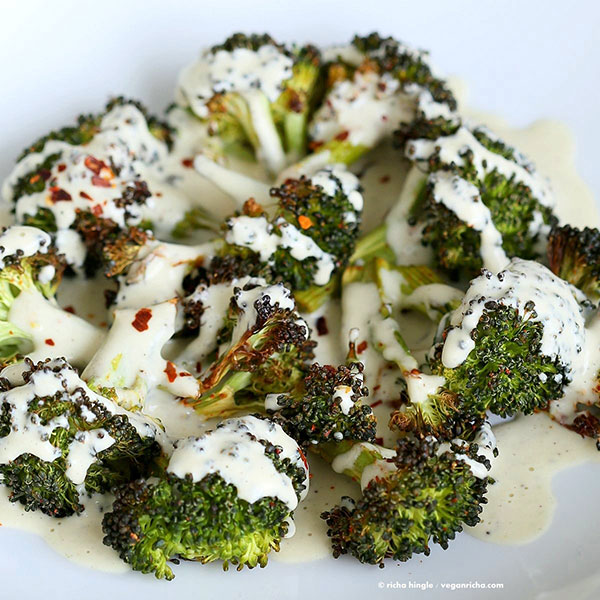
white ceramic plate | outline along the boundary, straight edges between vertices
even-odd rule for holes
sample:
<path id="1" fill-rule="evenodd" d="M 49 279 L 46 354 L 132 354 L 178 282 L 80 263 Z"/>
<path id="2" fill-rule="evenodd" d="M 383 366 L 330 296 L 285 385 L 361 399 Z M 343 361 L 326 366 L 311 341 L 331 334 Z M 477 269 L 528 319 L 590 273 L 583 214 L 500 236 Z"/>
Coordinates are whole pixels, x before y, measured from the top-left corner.
<path id="1" fill-rule="evenodd" d="M 600 47 L 597 42 L 600 6 L 590 0 L 568 5 L 558 1 L 485 3 L 480 1 L 410 2 L 365 0 L 280 2 L 251 2 L 224 0 L 220 2 L 103 0 L 95 2 L 68 1 L 38 2 L 23 0 L 0 5 L 0 73 L 3 81 L 0 96 L 0 177 L 5 177 L 20 149 L 45 130 L 71 120 L 76 113 L 98 110 L 109 94 L 121 93 L 140 98 L 157 111 L 169 102 L 179 68 L 195 56 L 199 48 L 238 30 L 265 30 L 282 39 L 311 40 L 321 44 L 346 41 L 355 32 L 381 31 L 430 50 L 441 73 L 458 75 L 468 82 L 472 106 L 504 115 L 513 125 L 524 125 L 540 117 L 561 119 L 573 129 L 578 145 L 577 167 L 594 192 L 600 192 L 600 172 L 597 168 L 599 123 L 598 114 Z M 42 599 L 136 597 L 151 600 L 167 595 L 182 598 L 367 598 L 378 597 L 429 598 L 593 599 L 600 596 L 597 555 L 600 524 L 597 513 L 600 484 L 598 466 L 587 465 L 562 473 L 553 483 L 559 503 L 552 528 L 534 543 L 518 547 L 487 544 L 462 534 L 446 553 L 435 547 L 431 556 L 380 569 L 361 565 L 351 559 L 327 560 L 298 565 L 271 564 L 266 570 L 223 573 L 219 566 L 180 565 L 175 581 L 168 583 L 134 573 L 114 575 L 81 568 L 60 557 L 35 535 L 0 528 L 0 598 Z M 504 589 L 449 589 L 442 584 L 501 583 Z"/>

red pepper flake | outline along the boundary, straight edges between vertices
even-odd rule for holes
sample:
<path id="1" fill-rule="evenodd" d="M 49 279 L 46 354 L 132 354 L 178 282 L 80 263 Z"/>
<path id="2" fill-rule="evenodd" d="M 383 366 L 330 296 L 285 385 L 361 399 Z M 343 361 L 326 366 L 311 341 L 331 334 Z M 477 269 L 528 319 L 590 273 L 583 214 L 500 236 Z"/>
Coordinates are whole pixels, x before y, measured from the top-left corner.
<path id="1" fill-rule="evenodd" d="M 191 373 L 183 371 L 181 372 L 179 372 L 179 376 L 182 377 L 191 377 Z"/>
<path id="2" fill-rule="evenodd" d="M 306 458 L 303 452 L 299 447 L 298 449 L 300 456 L 301 459 L 307 470 L 309 469 L 309 466 Z"/>
<path id="3" fill-rule="evenodd" d="M 50 188 L 51 195 L 50 199 L 52 203 L 56 203 L 60 201 L 71 201 L 72 199 L 71 195 L 67 191 L 55 186 Z"/>
<path id="4" fill-rule="evenodd" d="M 197 362 L 196 365 L 196 370 L 199 374 L 202 370 L 202 364 L 201 362 Z"/>
<path id="5" fill-rule="evenodd" d="M 323 141 L 312 141 L 308 143 L 309 150 L 314 151 L 318 149 L 325 144 L 324 143 Z"/>
<path id="6" fill-rule="evenodd" d="M 346 140 L 349 136 L 349 131 L 346 130 L 336 135 L 334 139 L 338 141 L 342 141 Z"/>
<path id="7" fill-rule="evenodd" d="M 362 341 L 357 347 L 357 353 L 360 354 L 366 350 L 368 346 L 368 342 L 365 340 L 366 341 Z"/>
<path id="8" fill-rule="evenodd" d="M 317 319 L 316 324 L 317 332 L 319 336 L 327 335 L 329 332 L 327 322 L 325 317 L 323 316 L 322 316 Z"/>
<path id="9" fill-rule="evenodd" d="M 66 164 L 62 163 L 57 166 L 58 172 L 62 172 L 67 169 Z"/>
<path id="10" fill-rule="evenodd" d="M 93 201 L 93 199 L 90 195 L 83 191 L 80 191 L 79 194 L 80 197 L 90 201 Z"/>
<path id="11" fill-rule="evenodd" d="M 54 346 L 55 344 L 55 343 L 52 338 L 48 338 L 46 339 L 45 340 L 45 344 L 49 345 L 50 346 Z"/>
<path id="12" fill-rule="evenodd" d="M 374 408 L 383 404 L 383 402 L 382 400 L 378 400 L 370 404 L 371 408 Z"/>
<path id="13" fill-rule="evenodd" d="M 103 210 L 101 205 L 94 205 L 91 210 L 91 211 L 94 215 L 98 217 L 102 215 L 103 214 Z"/>
<path id="14" fill-rule="evenodd" d="M 374 386 L 373 390 L 374 392 L 378 391 L 381 387 L 381 385 L 377 384 L 379 385 Z"/>
<path id="15" fill-rule="evenodd" d="M 152 316 L 152 310 L 147 308 L 143 308 L 138 311 L 137 312 L 133 321 L 132 320 L 132 325 L 137 331 L 141 332 L 146 330 L 149 328 L 148 323 Z"/>
<path id="16" fill-rule="evenodd" d="M 85 166 L 95 174 L 99 175 L 103 168 L 107 168 L 107 164 L 103 161 L 96 158 L 88 154 L 84 160 Z"/>
<path id="17" fill-rule="evenodd" d="M 31 184 L 33 184 L 40 180 L 41 177 L 40 174 L 36 174 L 32 176 L 29 181 L 30 181 Z"/>
<path id="18" fill-rule="evenodd" d="M 298 220 L 299 224 L 302 229 L 305 230 L 309 229 L 313 224 L 312 220 L 308 217 L 304 215 L 299 215 Z"/>
<path id="19" fill-rule="evenodd" d="M 384 440 L 383 442 L 383 437 L 377 437 L 375 438 L 375 442 L 378 446 L 379 445 L 383 446 Z"/>
<path id="20" fill-rule="evenodd" d="M 174 363 L 167 361 L 167 365 L 164 371 L 166 373 L 168 381 L 171 383 L 177 378 L 177 372 Z"/>
<path id="21" fill-rule="evenodd" d="M 63 310 L 72 314 L 75 314 L 75 310 L 73 306 L 70 305 L 66 307 Z"/>
<path id="22" fill-rule="evenodd" d="M 47 181 L 51 176 L 51 171 L 47 169 L 40 169 L 40 171 L 38 173 L 41 178 L 45 181 Z"/>
<path id="23" fill-rule="evenodd" d="M 193 166 L 194 162 L 192 158 L 185 158 L 181 160 L 182 165 L 186 168 L 193 168 Z"/>
<path id="24" fill-rule="evenodd" d="M 102 187 L 111 187 L 111 182 L 108 180 L 96 175 L 94 175 L 91 180 L 93 185 L 95 186 Z"/>
<path id="25" fill-rule="evenodd" d="M 382 175 L 384 176 L 380 177 L 379 182 L 383 184 L 388 183 L 390 180 L 390 176 L 388 175 Z"/>

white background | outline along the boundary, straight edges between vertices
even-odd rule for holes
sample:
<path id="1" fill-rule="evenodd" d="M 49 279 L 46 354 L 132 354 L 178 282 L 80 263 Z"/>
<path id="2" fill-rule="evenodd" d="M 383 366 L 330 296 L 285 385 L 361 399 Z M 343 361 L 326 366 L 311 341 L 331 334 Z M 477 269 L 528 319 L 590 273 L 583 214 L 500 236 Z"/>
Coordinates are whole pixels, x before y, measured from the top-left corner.
<path id="1" fill-rule="evenodd" d="M 201 46 L 215 43 L 234 31 L 268 31 L 277 38 L 322 43 L 344 42 L 354 34 L 376 30 L 430 50 L 440 73 L 459 75 L 469 83 L 472 106 L 502 114 L 514 125 L 524 125 L 537 118 L 559 118 L 571 126 L 578 144 L 577 168 L 596 194 L 600 194 L 600 170 L 597 166 L 599 132 L 600 2 L 516 1 L 389 2 L 372 0 L 264 2 L 258 0 L 194 2 L 190 1 L 0 1 L 0 178 L 6 175 L 20 150 L 49 128 L 69 123 L 75 114 L 99 110 L 109 95 L 121 93 L 140 98 L 157 111 L 169 103 L 179 68 L 194 58 Z M 600 597 L 597 556 L 600 529 L 596 503 L 600 495 L 599 472 L 583 467 L 561 475 L 554 484 L 560 501 L 554 527 L 537 543 L 518 548 L 493 546 L 462 536 L 446 554 L 436 549 L 430 558 L 380 570 L 344 560 L 294 566 L 273 564 L 265 571 L 221 574 L 218 567 L 180 566 L 175 582 L 167 584 L 142 575 L 112 576 L 75 567 L 49 550 L 42 541 L 26 534 L 0 529 L 0 597 L 52 599 L 122 597 L 127 593 L 147 600 L 167 594 L 183 598 L 339 598 L 532 598 L 556 600 Z M 474 592 L 379 590 L 377 582 L 403 582 L 504 581 L 505 591 Z"/>

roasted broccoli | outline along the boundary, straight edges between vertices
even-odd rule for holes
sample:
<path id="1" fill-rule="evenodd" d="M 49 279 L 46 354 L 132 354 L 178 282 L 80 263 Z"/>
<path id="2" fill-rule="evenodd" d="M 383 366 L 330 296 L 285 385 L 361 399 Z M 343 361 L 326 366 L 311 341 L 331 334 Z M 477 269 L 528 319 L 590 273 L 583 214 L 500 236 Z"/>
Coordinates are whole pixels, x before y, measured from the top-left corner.
<path id="1" fill-rule="evenodd" d="M 316 111 L 309 127 L 310 149 L 319 156 L 310 156 L 304 161 L 310 164 L 326 152 L 328 162 L 350 164 L 387 137 L 403 123 L 408 123 L 424 110 L 454 120 L 453 112 L 456 108 L 456 101 L 443 81 L 433 76 L 425 53 L 412 49 L 389 37 L 384 39 L 375 32 L 365 37 L 356 36 L 350 45 L 341 48 L 335 47 L 324 52 L 327 69 L 326 93 L 320 108 Z"/>
<path id="2" fill-rule="evenodd" d="M 248 269 L 243 274 L 261 277 L 270 282 L 280 281 L 294 289 L 299 306 L 308 312 L 312 312 L 330 296 L 337 285 L 336 276 L 343 268 L 353 252 L 360 226 L 363 201 L 359 182 L 355 176 L 339 167 L 330 167 L 318 171 L 309 178 L 290 179 L 270 190 L 271 201 L 264 197 L 264 206 L 253 199 L 246 201 L 241 212 L 228 219 L 225 224 L 224 241 L 217 252 L 219 266 L 224 258 L 234 257 Z"/>
<path id="3" fill-rule="evenodd" d="M 446 379 L 443 388 L 461 397 L 461 410 L 473 414 L 489 411 L 500 416 L 508 416 L 521 412 L 527 414 L 539 409 L 546 409 L 550 401 L 561 398 L 566 385 L 572 380 L 572 373 L 585 342 L 585 322 L 584 307 L 578 302 L 584 299 L 577 291 L 537 262 L 513 259 L 505 270 L 497 274 L 484 270 L 482 275 L 472 281 L 460 308 L 452 314 L 439 342 L 432 351 L 429 362 L 432 373 Z"/>
<path id="4" fill-rule="evenodd" d="M 268 35 L 246 35 L 238 33 L 228 38 L 224 43 L 205 50 L 198 61 L 189 66 L 181 73 L 176 100 L 179 105 L 188 109 L 200 119 L 207 122 L 210 133 L 220 139 L 224 152 L 244 156 L 250 154 L 263 162 L 272 174 L 278 174 L 288 162 L 304 155 L 306 144 L 306 122 L 315 101 L 320 74 L 320 55 L 317 49 L 311 46 L 289 49 L 276 42 Z"/>
<path id="5" fill-rule="evenodd" d="M 362 364 L 358 362 L 339 366 L 312 364 L 304 380 L 304 385 L 291 393 L 267 395 L 265 402 L 265 408 L 300 445 L 312 445 L 333 440 L 339 441 L 345 439 L 371 442 L 375 440 L 376 430 L 376 419 L 369 405 L 360 403 L 360 399 L 368 395 L 368 391 L 364 385 Z"/>
<path id="6" fill-rule="evenodd" d="M 62 310 L 54 299 L 65 265 L 62 255 L 58 254 L 47 232 L 31 227 L 14 225 L 0 233 L 0 363 L 5 364 L 25 355 L 29 355 L 34 360 L 64 355 L 78 365 L 89 359 L 94 348 L 103 335 L 97 328 L 75 315 Z"/>
<path id="7" fill-rule="evenodd" d="M 22 154 L 3 188 L 4 201 L 15 203 L 17 222 L 42 228 L 51 234 L 70 265 L 92 272 L 99 267 L 112 268 L 111 257 L 105 257 L 104 246 L 111 243 L 113 254 L 130 253 L 143 243 L 148 231 L 156 227 L 157 233 L 168 233 L 189 207 L 189 200 L 167 182 L 162 165 L 169 152 L 170 128 L 148 114 L 138 102 L 116 97 L 101 114 L 80 117 L 78 125 L 53 132 L 38 141 Z"/>
<path id="8" fill-rule="evenodd" d="M 48 360 L 35 364 L 26 358 L 26 368 L 23 374 L 23 385 L 13 386 L 6 380 L 2 380 L 0 423 L 0 472 L 2 483 L 10 489 L 10 501 L 22 503 L 27 511 L 39 510 L 50 516 L 64 517 L 84 510 L 85 494 L 108 491 L 114 486 L 151 472 L 161 455 L 161 432 L 149 419 L 126 411 L 90 390 L 72 367 L 63 359 Z"/>
<path id="9" fill-rule="evenodd" d="M 550 269 L 557 275 L 583 291 L 590 300 L 597 302 L 600 298 L 600 233 L 599 229 L 585 228 L 581 230 L 569 225 L 553 228 L 549 236 L 547 253 Z"/>
<path id="10" fill-rule="evenodd" d="M 543 246 L 550 228 L 558 221 L 553 213 L 554 199 L 547 181 L 536 172 L 532 163 L 485 128 L 460 125 L 449 134 L 435 137 L 439 132 L 434 129 L 428 132 L 427 125 L 417 121 L 412 129 L 404 131 L 402 141 L 407 157 L 429 175 L 423 176 L 423 183 L 416 188 L 406 215 L 409 226 L 420 228 L 422 244 L 432 249 L 434 262 L 450 274 L 473 276 L 483 267 L 496 271 L 502 269 L 511 257 L 533 259 L 543 254 Z"/>
<path id="11" fill-rule="evenodd" d="M 246 409 L 264 409 L 264 394 L 290 392 L 302 385 L 314 345 L 309 336 L 309 327 L 296 311 L 294 301 L 290 291 L 281 284 L 268 286 L 262 280 L 250 280 L 241 288 L 235 288 L 216 338 L 219 349 L 217 358 L 200 376 L 200 394 L 197 398 L 184 400 L 199 413 L 208 416 L 225 416 Z M 197 298 L 193 301 L 203 301 Z"/>
<path id="12" fill-rule="evenodd" d="M 487 473 L 491 466 L 489 457 L 494 453 L 493 437 L 488 436 L 487 441 L 490 445 L 482 455 L 477 443 L 468 443 L 461 440 L 442 445 L 433 438 L 424 438 L 408 435 L 398 441 L 395 452 L 370 444 L 330 443 L 320 449 L 320 453 L 332 462 L 334 470 L 344 473 L 361 483 L 362 496 L 357 502 L 348 497 L 342 498 L 342 504 L 321 515 L 329 527 L 328 534 L 332 541 L 333 555 L 351 554 L 361 562 L 383 566 L 384 559 L 389 558 L 399 561 L 406 561 L 416 554 L 429 555 L 431 543 L 438 544 L 445 549 L 465 525 L 474 526 L 479 522 L 488 482 Z"/>
<path id="13" fill-rule="evenodd" d="M 231 563 L 239 568 L 266 566 L 270 550 L 278 551 L 281 539 L 290 533 L 290 521 L 293 511 L 308 491 L 308 466 L 300 448 L 278 425 L 267 420 L 250 416 L 227 420 L 199 437 L 178 441 L 165 473 L 156 480 L 139 480 L 116 489 L 113 509 L 103 518 L 104 543 L 113 547 L 132 568 L 162 578 L 171 579 L 175 577 L 167 561 L 181 558 L 205 563 L 220 560 L 226 570 Z"/>

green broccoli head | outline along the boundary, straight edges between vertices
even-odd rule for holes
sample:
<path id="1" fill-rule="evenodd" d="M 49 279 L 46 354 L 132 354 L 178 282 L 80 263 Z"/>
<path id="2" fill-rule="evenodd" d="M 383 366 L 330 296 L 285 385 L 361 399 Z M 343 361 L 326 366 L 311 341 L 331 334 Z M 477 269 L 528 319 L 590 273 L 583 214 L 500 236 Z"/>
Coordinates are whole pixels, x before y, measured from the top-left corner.
<path id="1" fill-rule="evenodd" d="M 304 446 L 335 440 L 349 439 L 373 442 L 376 434 L 376 419 L 370 406 L 359 403 L 360 399 L 368 395 L 368 389 L 364 386 L 363 367 L 362 363 L 354 363 L 348 366 L 311 365 L 302 387 L 294 393 L 268 395 L 265 404 L 267 411 L 275 413 L 275 418 L 289 434 L 300 444 Z"/>
<path id="2" fill-rule="evenodd" d="M 243 156 L 250 154 L 263 161 L 271 173 L 276 174 L 287 164 L 286 152 L 293 158 L 303 155 L 306 144 L 306 122 L 317 96 L 320 73 L 320 55 L 317 49 L 311 46 L 289 49 L 278 43 L 268 35 L 236 33 L 224 42 L 204 51 L 197 63 L 191 65 L 181 73 L 178 94 L 178 102 L 208 124 L 208 132 L 222 141 L 223 151 Z"/>
<path id="3" fill-rule="evenodd" d="M 295 442 L 276 424 L 264 419 L 248 416 L 223 422 L 200 438 L 190 438 L 178 441 L 165 473 L 155 482 L 137 481 L 116 489 L 113 510 L 106 514 L 103 521 L 104 543 L 114 548 L 133 569 L 154 574 L 158 578 L 172 579 L 174 575 L 166 562 L 180 558 L 206 563 L 221 560 L 226 570 L 229 564 L 237 565 L 237 569 L 266 565 L 270 551 L 279 549 L 280 540 L 288 533 L 292 512 L 308 490 L 308 469 L 302 452 Z"/>
<path id="4" fill-rule="evenodd" d="M 264 280 L 250 280 L 242 287 L 234 288 L 230 301 L 229 308 L 217 337 L 219 348 L 218 357 L 201 377 L 201 392 L 200 397 L 186 401 L 198 412 L 206 416 L 223 416 L 244 410 L 264 408 L 264 394 L 289 392 L 301 385 L 313 353 L 314 342 L 310 340 L 308 325 L 298 314 L 290 291 L 281 284 L 266 285 Z"/>
<path id="5" fill-rule="evenodd" d="M 529 259 L 539 257 L 550 227 L 557 223 L 553 211 L 554 201 L 547 183 L 524 156 L 482 127 L 470 128 L 462 125 L 435 137 L 440 132 L 434 126 L 428 134 L 427 126 L 420 122 L 413 132 L 405 135 L 403 141 L 407 157 L 429 173 L 416 195 L 410 214 L 410 225 L 422 225 L 422 244 L 431 247 L 436 264 L 450 274 L 473 276 L 484 266 L 491 269 L 499 269 L 513 256 Z M 419 134 L 424 137 L 417 139 L 410 136 Z"/>
<path id="6" fill-rule="evenodd" d="M 453 313 L 439 343 L 434 348 L 430 358 L 430 366 L 433 373 L 441 377 L 440 390 L 454 394 L 458 399 L 456 405 L 459 412 L 469 415 L 482 415 L 488 410 L 501 416 L 508 416 L 547 408 L 550 401 L 560 398 L 566 385 L 571 381 L 584 343 L 584 316 L 575 289 L 553 275 L 547 268 L 536 262 L 513 259 L 507 268 L 496 275 L 484 270 L 481 276 L 472 281 L 460 308 Z"/>
<path id="7" fill-rule="evenodd" d="M 0 472 L 3 484 L 10 489 L 10 501 L 22 503 L 27 511 L 38 510 L 50 516 L 63 517 L 83 511 L 84 494 L 108 491 L 115 486 L 151 472 L 161 456 L 160 433 L 156 425 L 144 417 L 127 412 L 108 400 L 93 393 L 64 359 L 48 360 L 34 364 L 26 358 L 26 369 L 23 373 L 24 385 L 13 387 L 4 382 L 0 398 L 2 405 L 0 433 Z"/>
<path id="8" fill-rule="evenodd" d="M 146 121 L 149 130 L 156 139 L 163 142 L 170 148 L 172 144 L 172 130 L 169 125 L 150 113 L 140 102 L 119 96 L 110 99 L 103 112 L 96 114 L 79 115 L 75 125 L 66 127 L 53 131 L 39 139 L 24 150 L 16 160 L 20 162 L 30 155 L 39 154 L 41 159 L 33 163 L 27 162 L 32 168 L 19 176 L 12 186 L 12 200 L 16 202 L 20 197 L 42 192 L 51 186 L 52 170 L 60 162 L 64 149 L 59 149 L 49 153 L 45 151 L 48 142 L 60 142 L 73 146 L 84 146 L 90 143 L 101 130 L 102 121 L 105 116 L 116 108 L 126 106 L 133 106 L 142 114 Z"/>
<path id="9" fill-rule="evenodd" d="M 581 230 L 569 225 L 554 227 L 549 235 L 547 253 L 550 269 L 557 275 L 580 289 L 593 301 L 598 301 L 600 297 L 600 233 L 598 229 L 586 228 Z"/>
<path id="10" fill-rule="evenodd" d="M 328 58 L 327 67 L 326 94 L 310 125 L 311 149 L 316 152 L 330 152 L 330 162 L 349 164 L 355 161 L 367 151 L 392 134 L 398 127 L 411 122 L 417 116 L 422 115 L 433 122 L 442 124 L 454 122 L 453 114 L 456 109 L 456 101 L 444 82 L 433 75 L 424 53 L 410 48 L 391 38 L 384 38 L 374 33 L 364 37 L 356 36 L 349 46 L 329 49 L 324 54 Z"/>
<path id="11" fill-rule="evenodd" d="M 490 467 L 489 459 L 480 454 L 477 444 L 462 442 L 443 447 L 432 438 L 420 438 L 410 435 L 399 439 L 395 454 L 375 447 L 363 449 L 356 461 L 362 461 L 361 473 L 362 497 L 357 501 L 344 497 L 342 504 L 321 515 L 328 525 L 328 534 L 331 539 L 334 557 L 349 553 L 363 563 L 383 565 L 384 559 L 389 558 L 399 561 L 406 561 L 416 554 L 429 555 L 432 542 L 447 550 L 449 542 L 466 526 L 474 526 L 479 522 L 482 505 L 486 503 L 487 471 Z"/>
<path id="12" fill-rule="evenodd" d="M 253 199 L 246 201 L 242 211 L 225 221 L 225 243 L 218 251 L 219 257 L 236 257 L 234 262 L 247 268 L 245 275 L 265 278 L 269 282 L 281 281 L 296 291 L 298 303 L 304 311 L 312 312 L 331 294 L 336 285 L 336 275 L 344 268 L 353 252 L 359 233 L 363 204 L 360 183 L 354 175 L 339 167 L 329 167 L 318 171 L 309 178 L 287 179 L 281 186 L 272 188 L 270 196 L 278 201 L 271 216 Z"/>
<path id="13" fill-rule="evenodd" d="M 10 311 L 16 297 L 24 290 L 36 290 L 47 298 L 53 298 L 61 280 L 65 265 L 62 255 L 57 254 L 49 235 L 43 231 L 32 227 L 14 225 L 0 233 L 0 361 L 5 362 L 11 360 L 18 354 L 23 354 L 31 350 L 33 341 L 30 335 L 9 321 Z"/>

